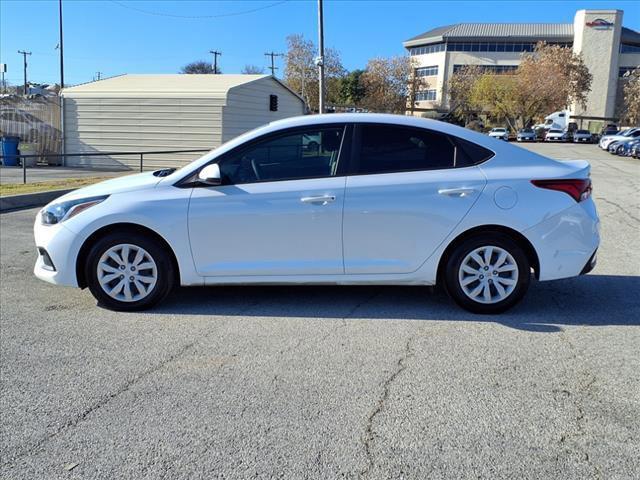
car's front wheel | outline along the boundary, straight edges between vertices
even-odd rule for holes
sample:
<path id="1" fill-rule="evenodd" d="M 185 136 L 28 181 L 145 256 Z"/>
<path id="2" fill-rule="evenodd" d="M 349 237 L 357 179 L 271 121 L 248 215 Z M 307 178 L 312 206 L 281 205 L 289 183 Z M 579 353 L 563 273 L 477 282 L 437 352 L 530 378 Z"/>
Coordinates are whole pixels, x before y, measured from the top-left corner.
<path id="1" fill-rule="evenodd" d="M 467 240 L 455 248 L 446 262 L 444 276 L 446 290 L 456 303 L 472 313 L 488 314 L 501 313 L 512 307 L 522 299 L 529 286 L 531 273 L 529 261 L 520 246 L 508 236 L 501 233 L 478 235 Z"/>
<path id="2" fill-rule="evenodd" d="M 164 299 L 173 287 L 175 275 L 173 264 L 169 255 L 158 243 L 138 233 L 115 233 L 106 236 L 94 244 L 90 250 L 85 272 L 89 289 L 100 305 L 112 310 L 123 311 L 136 311 L 150 308 Z"/>

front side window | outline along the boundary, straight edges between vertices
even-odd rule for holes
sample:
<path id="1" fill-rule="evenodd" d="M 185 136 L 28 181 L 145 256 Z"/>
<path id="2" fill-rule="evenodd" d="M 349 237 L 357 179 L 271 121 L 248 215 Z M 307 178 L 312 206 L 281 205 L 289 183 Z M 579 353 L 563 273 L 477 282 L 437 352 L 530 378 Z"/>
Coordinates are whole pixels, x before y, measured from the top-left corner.
<path id="1" fill-rule="evenodd" d="M 237 184 L 312 178 L 327 177 L 336 175 L 341 144 L 344 130 L 343 126 L 322 128 L 311 128 L 277 136 L 261 141 L 249 147 L 232 153 L 219 162 L 223 184 Z"/>
<path id="2" fill-rule="evenodd" d="M 492 156 L 492 152 L 466 141 L 428 130 L 415 128 L 386 125 L 369 125 L 365 124 L 360 126 L 360 151 L 354 173 L 359 174 L 373 174 L 450 168 L 467 166 L 477 164 Z"/>

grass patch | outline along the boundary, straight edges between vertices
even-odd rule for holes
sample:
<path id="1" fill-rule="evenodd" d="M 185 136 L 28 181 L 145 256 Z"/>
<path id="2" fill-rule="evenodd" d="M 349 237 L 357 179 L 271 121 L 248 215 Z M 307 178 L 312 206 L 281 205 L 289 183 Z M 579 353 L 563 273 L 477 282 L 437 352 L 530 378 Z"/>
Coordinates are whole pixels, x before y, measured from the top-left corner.
<path id="1" fill-rule="evenodd" d="M 22 184 L 23 183 L 13 184 L 0 184 L 0 196 L 17 195 L 19 194 L 34 193 L 54 190 L 67 189 L 74 189 L 86 186 L 108 179 L 110 177 L 88 177 L 84 178 L 79 178 L 56 180 L 41 182 Z"/>

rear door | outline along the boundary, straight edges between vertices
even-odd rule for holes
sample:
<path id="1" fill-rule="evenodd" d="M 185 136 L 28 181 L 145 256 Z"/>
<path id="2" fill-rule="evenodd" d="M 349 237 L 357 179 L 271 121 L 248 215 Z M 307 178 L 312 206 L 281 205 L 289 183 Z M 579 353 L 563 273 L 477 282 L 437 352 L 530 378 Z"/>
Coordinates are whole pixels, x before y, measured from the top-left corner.
<path id="1" fill-rule="evenodd" d="M 343 233 L 345 274 L 360 274 L 408 273 L 417 270 L 464 217 L 478 198 L 486 183 L 484 175 L 475 164 L 491 156 L 492 152 L 471 143 L 429 130 L 402 126 L 378 124 L 362 124 L 356 126 L 352 163 L 346 185 Z"/>

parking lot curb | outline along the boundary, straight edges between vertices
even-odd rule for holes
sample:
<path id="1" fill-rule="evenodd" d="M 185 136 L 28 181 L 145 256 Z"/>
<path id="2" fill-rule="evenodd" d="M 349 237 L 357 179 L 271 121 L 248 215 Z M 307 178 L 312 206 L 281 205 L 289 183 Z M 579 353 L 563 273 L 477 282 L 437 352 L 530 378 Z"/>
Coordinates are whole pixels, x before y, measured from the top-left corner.
<path id="1" fill-rule="evenodd" d="M 50 191 L 25 194 L 5 196 L 0 197 L 0 213 L 29 208 L 43 206 L 61 196 L 76 189 L 62 189 Z"/>

